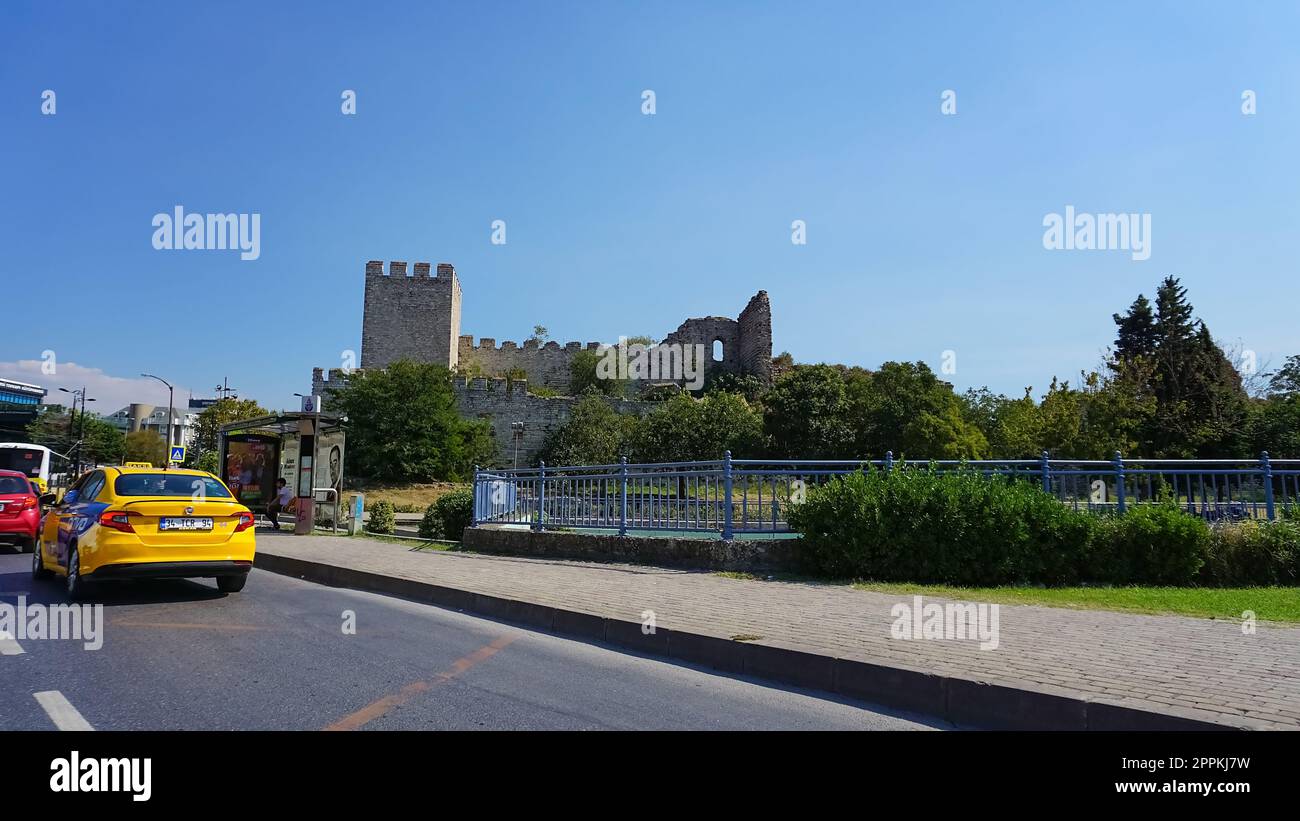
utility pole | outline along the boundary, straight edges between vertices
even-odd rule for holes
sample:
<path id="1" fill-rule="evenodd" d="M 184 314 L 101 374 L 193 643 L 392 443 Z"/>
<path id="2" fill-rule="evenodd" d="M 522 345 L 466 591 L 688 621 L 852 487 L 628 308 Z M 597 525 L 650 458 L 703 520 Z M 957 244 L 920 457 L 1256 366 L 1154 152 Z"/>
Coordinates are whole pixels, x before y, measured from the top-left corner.
<path id="1" fill-rule="evenodd" d="M 84 385 L 81 389 L 70 390 L 61 387 L 59 390 L 73 395 L 69 425 L 69 451 L 75 448 L 74 471 L 74 478 L 80 475 L 82 462 L 85 414 L 86 414 L 85 405 L 87 401 L 97 401 L 92 398 L 87 400 L 86 393 L 87 389 Z M 78 415 L 77 408 L 78 400 L 80 400 L 80 414 Z M 73 440 L 75 435 L 75 445 Z"/>

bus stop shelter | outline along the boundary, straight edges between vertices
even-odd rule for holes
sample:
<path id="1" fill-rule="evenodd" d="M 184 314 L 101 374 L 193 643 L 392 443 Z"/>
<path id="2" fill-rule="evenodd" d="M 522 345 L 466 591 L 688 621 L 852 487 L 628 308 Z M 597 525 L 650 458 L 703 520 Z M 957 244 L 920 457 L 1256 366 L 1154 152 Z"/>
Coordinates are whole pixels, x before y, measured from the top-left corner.
<path id="1" fill-rule="evenodd" d="M 343 418 L 322 412 L 289 412 L 281 414 L 234 422 L 222 427 L 219 432 L 220 474 L 240 501 L 254 511 L 263 512 L 276 493 L 276 480 L 282 478 L 294 492 L 296 504 L 294 533 L 301 535 L 310 534 L 315 526 L 317 509 L 329 515 L 335 529 L 339 528 L 346 434 Z"/>

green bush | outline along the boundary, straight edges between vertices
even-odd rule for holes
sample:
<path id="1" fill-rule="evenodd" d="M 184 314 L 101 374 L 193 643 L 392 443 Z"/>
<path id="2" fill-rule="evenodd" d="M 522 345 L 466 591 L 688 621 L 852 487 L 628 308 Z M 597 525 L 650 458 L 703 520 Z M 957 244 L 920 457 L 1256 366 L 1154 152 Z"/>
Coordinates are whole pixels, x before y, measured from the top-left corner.
<path id="1" fill-rule="evenodd" d="M 1171 504 L 1143 504 L 1131 506 L 1125 514 L 1109 517 L 1102 521 L 1092 562 L 1085 574 L 1092 580 L 1121 584 L 1186 585 L 1193 583 L 1208 554 L 1211 536 L 1209 527 L 1204 520 Z"/>
<path id="2" fill-rule="evenodd" d="M 888 473 L 875 470 L 838 477 L 809 491 L 805 502 L 790 509 L 791 526 L 803 534 L 799 555 L 807 571 L 830 577 L 973 586 L 1016 584 L 1067 584 L 1260 586 L 1300 584 L 1300 521 L 1222 523 L 1211 528 L 1199 517 L 1168 503 L 1131 505 L 1125 514 L 1100 517 L 1068 507 L 1033 483 L 1004 477 L 986 477 L 975 470 L 941 475 L 929 469 L 897 468 Z"/>
<path id="3" fill-rule="evenodd" d="M 427 507 L 419 527 L 419 535 L 423 538 L 459 541 L 465 528 L 471 526 L 473 513 L 473 497 L 470 489 L 464 488 L 452 491 L 440 497 L 432 504 Z"/>
<path id="4" fill-rule="evenodd" d="M 438 519 L 441 532 L 441 538 L 456 541 L 461 540 L 464 529 L 471 525 L 473 516 L 473 496 L 470 488 L 462 488 L 450 492 L 438 498 L 431 507 Z"/>
<path id="5" fill-rule="evenodd" d="M 1213 528 L 1206 561 L 1200 572 L 1199 580 L 1202 584 L 1217 586 L 1249 586 L 1294 585 L 1300 582 L 1300 522 L 1283 520 L 1271 523 L 1247 522 L 1222 524 Z"/>
<path id="6" fill-rule="evenodd" d="M 974 471 L 943 475 L 927 469 L 899 469 L 887 473 L 875 470 L 838 477 L 808 493 L 806 501 L 790 510 L 791 525 L 804 534 L 799 555 L 808 570 L 821 575 L 889 581 L 967 585 L 994 585 L 1018 583 L 1066 584 L 1079 581 L 1085 568 L 1093 564 L 1090 553 L 1097 523 L 1087 514 L 1070 509 L 1032 483 L 1003 477 L 987 477 Z"/>
<path id="7" fill-rule="evenodd" d="M 392 503 L 387 501 L 378 501 L 371 507 L 369 520 L 366 524 L 366 530 L 371 533 L 382 534 L 394 534 L 396 530 L 396 524 L 394 507 Z"/>
<path id="8" fill-rule="evenodd" d="M 422 518 L 418 527 L 418 533 L 421 538 L 430 539 L 442 539 L 441 524 L 440 518 L 437 513 L 435 504 L 431 504 L 426 507 Z"/>

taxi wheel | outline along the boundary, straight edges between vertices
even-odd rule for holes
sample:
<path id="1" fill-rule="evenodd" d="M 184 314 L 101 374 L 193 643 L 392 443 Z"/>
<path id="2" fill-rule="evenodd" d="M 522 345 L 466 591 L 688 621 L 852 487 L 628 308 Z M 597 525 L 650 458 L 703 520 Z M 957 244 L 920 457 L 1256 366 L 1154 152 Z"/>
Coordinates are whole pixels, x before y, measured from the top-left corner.
<path id="1" fill-rule="evenodd" d="M 220 576 L 216 579 L 218 589 L 224 593 L 235 593 L 241 591 L 245 586 L 247 579 L 247 574 L 241 574 L 237 576 Z"/>
<path id="2" fill-rule="evenodd" d="M 75 548 L 71 551 L 68 561 L 68 570 L 66 580 L 68 598 L 74 601 L 82 600 L 86 595 L 88 584 L 80 574 L 79 553 Z"/>
<path id="3" fill-rule="evenodd" d="M 49 578 L 53 573 L 44 567 L 42 560 L 42 552 L 39 541 L 37 547 L 33 552 L 32 575 L 34 579 L 44 579 Z"/>

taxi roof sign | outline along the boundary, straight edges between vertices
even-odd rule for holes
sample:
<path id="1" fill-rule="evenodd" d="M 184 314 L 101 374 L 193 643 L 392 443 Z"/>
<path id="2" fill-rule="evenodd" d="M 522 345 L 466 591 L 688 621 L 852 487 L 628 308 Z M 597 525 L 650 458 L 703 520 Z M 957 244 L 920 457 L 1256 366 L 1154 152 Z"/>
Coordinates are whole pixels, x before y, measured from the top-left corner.
<path id="1" fill-rule="evenodd" d="M 138 461 L 134 462 L 128 461 L 122 466 L 129 468 L 141 468 L 152 469 L 154 465 L 150 462 L 140 462 Z"/>

